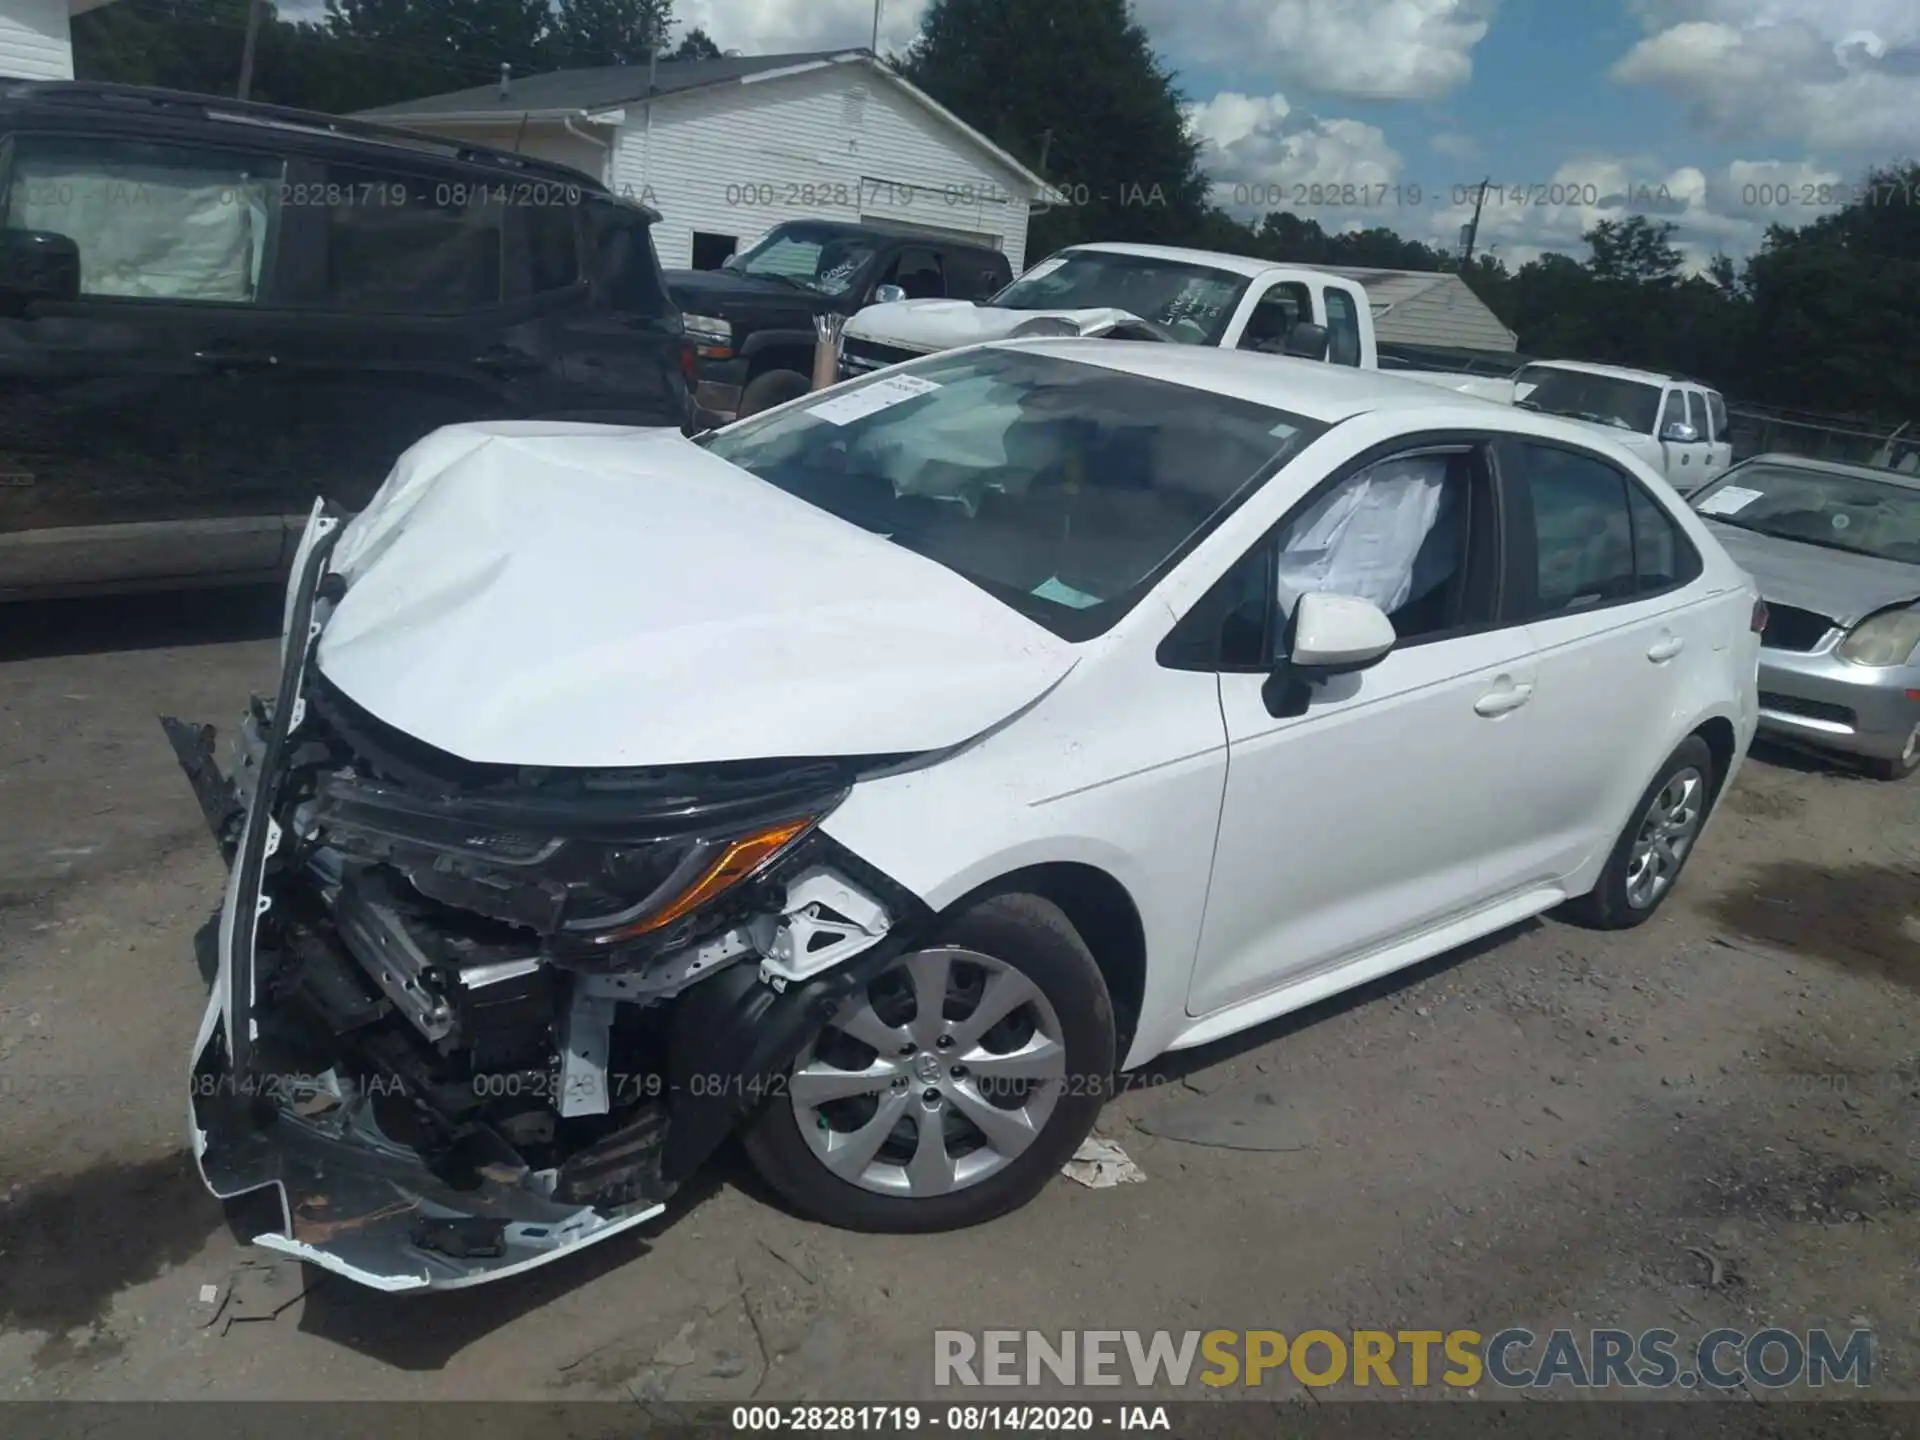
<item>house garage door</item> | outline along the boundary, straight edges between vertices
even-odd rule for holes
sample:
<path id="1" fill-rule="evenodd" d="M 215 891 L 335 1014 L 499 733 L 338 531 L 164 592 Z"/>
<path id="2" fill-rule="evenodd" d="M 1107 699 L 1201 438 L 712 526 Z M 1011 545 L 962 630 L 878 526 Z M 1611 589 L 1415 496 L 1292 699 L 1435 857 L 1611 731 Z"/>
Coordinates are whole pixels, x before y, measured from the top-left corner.
<path id="1" fill-rule="evenodd" d="M 1013 207 L 985 186 L 960 183 L 950 186 L 913 185 L 869 177 L 862 177 L 862 222 L 896 225 L 1004 249 L 1004 237 L 1011 232 Z"/>

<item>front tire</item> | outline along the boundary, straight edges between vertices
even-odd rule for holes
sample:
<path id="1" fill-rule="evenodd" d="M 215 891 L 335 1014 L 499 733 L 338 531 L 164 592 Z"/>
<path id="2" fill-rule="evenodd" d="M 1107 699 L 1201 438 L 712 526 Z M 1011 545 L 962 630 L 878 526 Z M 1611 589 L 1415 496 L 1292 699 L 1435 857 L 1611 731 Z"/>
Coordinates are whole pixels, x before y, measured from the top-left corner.
<path id="1" fill-rule="evenodd" d="M 1567 917 L 1590 928 L 1614 930 L 1632 928 L 1649 920 L 1671 893 L 1704 825 L 1715 794 L 1715 769 L 1711 751 L 1699 736 L 1690 736 L 1670 757 L 1640 799 L 1610 855 L 1594 889 L 1565 906 Z"/>
<path id="2" fill-rule="evenodd" d="M 867 1232 L 927 1232 L 963 1228 L 998 1217 L 1027 1203 L 1073 1154 L 1094 1124 L 1114 1073 L 1116 1042 L 1111 1000 L 1103 975 L 1079 934 L 1055 904 L 1033 894 L 1002 892 L 942 921 L 931 945 L 902 956 L 855 994 L 803 1048 L 779 1093 L 761 1111 L 743 1137 L 746 1152 L 763 1178 L 802 1214 L 828 1224 Z"/>
<path id="3" fill-rule="evenodd" d="M 1867 760 L 1867 768 L 1870 774 L 1879 780 L 1892 782 L 1902 780 L 1920 770 L 1920 725 L 1915 725 L 1900 756 L 1890 758 L 1878 757 Z"/>

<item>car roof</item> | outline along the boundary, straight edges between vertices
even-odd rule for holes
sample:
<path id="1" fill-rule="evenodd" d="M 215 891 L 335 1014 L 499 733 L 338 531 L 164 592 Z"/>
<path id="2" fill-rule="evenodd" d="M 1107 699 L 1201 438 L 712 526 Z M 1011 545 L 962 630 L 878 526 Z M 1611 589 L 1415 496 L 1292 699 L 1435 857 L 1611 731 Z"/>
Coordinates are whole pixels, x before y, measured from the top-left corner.
<path id="1" fill-rule="evenodd" d="M 1703 389 L 1716 388 L 1683 375 L 1645 370 L 1593 362 L 1554 359 L 1530 362 L 1522 369 L 1530 369 L 1538 367 L 1560 369 L 1646 383 L 1661 386 L 1674 383 L 1696 385 Z"/>
<path id="2" fill-rule="evenodd" d="M 1332 423 L 1360 414 L 1393 409 L 1450 410 L 1458 412 L 1462 425 L 1484 425 L 1494 414 L 1526 419 L 1525 429 L 1553 429 L 1547 418 L 1468 394 L 1382 372 L 1298 358 L 1206 346 L 1072 337 L 1034 337 L 989 342 L 987 348 L 1017 349 L 1088 364 L 1241 399 Z M 1567 434 L 1588 434 L 1588 428 L 1567 422 Z"/>
<path id="3" fill-rule="evenodd" d="M 1277 267 L 1273 262 L 1246 256 L 1177 247 L 1113 242 L 1096 242 L 1067 247 L 1073 253 L 1088 252 L 1127 255 L 1226 270 L 1247 277 L 1255 277 Z"/>
<path id="4" fill-rule="evenodd" d="M 427 158 L 491 167 L 565 182 L 580 191 L 602 196 L 610 193 L 601 181 L 568 165 L 517 152 L 359 119 L 265 103 L 152 87 L 101 82 L 16 80 L 0 82 L 0 114 L 24 114 L 85 123 L 110 120 L 151 135 L 153 127 L 207 126 L 222 129 L 246 127 L 251 142 L 263 144 L 261 131 L 328 145 L 405 151 Z"/>
<path id="5" fill-rule="evenodd" d="M 1743 459 L 1735 469 L 1764 464 L 1893 484 L 1905 488 L 1920 490 L 1920 475 L 1870 465 L 1833 461 L 1781 452 L 1768 452 Z"/>

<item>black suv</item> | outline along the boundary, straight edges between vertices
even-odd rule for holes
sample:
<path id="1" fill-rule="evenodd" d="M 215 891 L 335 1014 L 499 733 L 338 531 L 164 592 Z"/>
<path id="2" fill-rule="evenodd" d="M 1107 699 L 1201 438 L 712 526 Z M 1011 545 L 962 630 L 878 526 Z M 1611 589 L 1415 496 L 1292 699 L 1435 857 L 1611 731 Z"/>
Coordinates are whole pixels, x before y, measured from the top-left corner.
<path id="1" fill-rule="evenodd" d="M 0 567 L 0 599 L 274 577 L 288 562 L 317 493 L 351 510 L 363 506 L 409 444 L 450 422 L 533 417 L 690 428 L 692 354 L 651 244 L 655 212 L 615 200 L 600 183 L 558 164 L 324 115 L 138 87 L 50 82 L 0 87 Z"/>
<path id="2" fill-rule="evenodd" d="M 940 235 L 868 223 L 801 220 L 782 223 L 716 271 L 668 270 L 667 285 L 684 314 L 687 333 L 696 345 L 696 400 L 704 418 L 720 423 L 789 401 L 810 389 L 816 343 L 815 317 L 832 312 L 847 316 L 874 302 L 883 286 L 897 286 L 905 298 L 984 300 L 1012 282 L 1007 256 L 988 246 Z"/>

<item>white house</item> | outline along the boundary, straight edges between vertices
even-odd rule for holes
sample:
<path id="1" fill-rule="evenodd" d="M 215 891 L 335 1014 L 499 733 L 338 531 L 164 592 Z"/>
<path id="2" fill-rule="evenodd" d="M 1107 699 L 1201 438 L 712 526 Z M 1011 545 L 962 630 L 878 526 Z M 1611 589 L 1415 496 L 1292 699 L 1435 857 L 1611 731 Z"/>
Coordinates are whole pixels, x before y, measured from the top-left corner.
<path id="1" fill-rule="evenodd" d="M 1047 187 L 1042 178 L 862 49 L 558 71 L 382 107 L 362 117 L 526 153 L 572 165 L 662 213 L 655 244 L 664 267 L 711 266 L 781 221 L 799 218 L 882 221 L 984 241 L 1005 251 L 1016 274 L 1023 268 L 1028 212 Z"/>
<path id="2" fill-rule="evenodd" d="M 110 0 L 0 0 L 0 77 L 15 78 L 69 80 L 74 76 L 70 30 L 70 17 L 101 6 Z"/>

